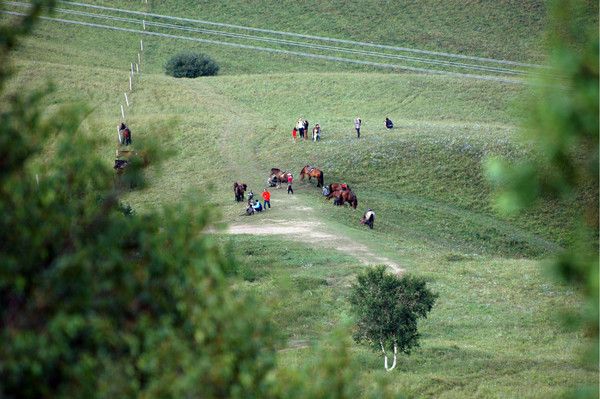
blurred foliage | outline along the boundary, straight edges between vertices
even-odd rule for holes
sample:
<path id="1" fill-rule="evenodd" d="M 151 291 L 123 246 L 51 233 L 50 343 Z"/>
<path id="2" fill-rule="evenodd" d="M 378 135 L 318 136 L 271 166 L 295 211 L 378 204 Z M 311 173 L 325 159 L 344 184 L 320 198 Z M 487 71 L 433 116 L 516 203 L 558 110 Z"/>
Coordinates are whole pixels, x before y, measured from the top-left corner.
<path id="1" fill-rule="evenodd" d="M 498 188 L 497 204 L 502 211 L 515 212 L 529 207 L 539 200 L 565 199 L 574 204 L 582 204 L 582 211 L 574 224 L 575 243 L 559 253 L 554 261 L 555 268 L 563 280 L 579 288 L 586 298 L 585 308 L 572 311 L 576 314 L 569 318 L 570 322 L 583 328 L 594 349 L 586 351 L 589 364 L 598 369 L 598 316 L 599 312 L 598 237 L 599 217 L 598 213 L 599 139 L 599 46 L 597 22 L 585 23 L 587 15 L 598 15 L 598 2 L 570 1 L 554 1 L 551 6 L 548 33 L 550 72 L 561 76 L 560 84 L 548 76 L 540 75 L 537 79 L 537 92 L 531 103 L 526 129 L 527 139 L 534 143 L 539 156 L 510 166 L 500 161 L 492 161 L 488 166 L 488 173 L 491 180 Z M 598 386 L 582 393 L 597 398 Z"/>
<path id="2" fill-rule="evenodd" d="M 5 100 L 0 105 L 0 285 L 0 398 L 81 397 L 206 397 L 263 397 L 267 391 L 269 374 L 274 367 L 277 336 L 262 307 L 250 297 L 233 292 L 226 275 L 233 267 L 231 262 L 202 230 L 216 219 L 211 209 L 200 209 L 184 204 L 155 213 L 139 215 L 129 206 L 121 203 L 114 172 L 93 153 L 97 145 L 78 129 L 88 110 L 81 106 L 63 107 L 51 113 L 44 106 L 47 89 L 1 94 Z M 44 2 L 35 2 L 28 17 L 9 20 L 0 30 L 2 83 L 10 76 L 8 66 L 10 52 L 30 30 Z M 133 162 L 122 177 L 127 182 L 143 186 L 142 162 Z M 149 147 L 145 154 L 154 154 Z"/>
<path id="3" fill-rule="evenodd" d="M 196 78 L 202 76 L 213 76 L 217 74 L 219 70 L 218 64 L 207 55 L 199 53 L 185 52 L 176 55 L 169 59 L 165 66 L 165 73 L 176 78 Z"/>
<path id="4" fill-rule="evenodd" d="M 379 266 L 368 270 L 358 275 L 357 282 L 353 285 L 350 300 L 357 322 L 355 337 L 357 342 L 366 342 L 376 351 L 381 350 L 381 345 L 393 352 L 393 346 L 397 345 L 398 352 L 410 354 L 412 347 L 419 347 L 419 334 L 417 328 L 417 322 L 419 318 L 426 318 L 434 305 L 437 295 L 431 292 L 426 286 L 426 282 L 421 278 L 408 275 L 399 276 L 386 272 L 386 266 Z"/>

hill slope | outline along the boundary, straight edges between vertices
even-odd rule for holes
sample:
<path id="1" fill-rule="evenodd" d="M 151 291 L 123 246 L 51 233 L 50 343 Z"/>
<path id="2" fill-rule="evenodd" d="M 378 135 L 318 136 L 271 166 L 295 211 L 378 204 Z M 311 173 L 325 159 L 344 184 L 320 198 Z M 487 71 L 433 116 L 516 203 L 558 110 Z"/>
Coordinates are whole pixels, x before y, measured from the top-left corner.
<path id="1" fill-rule="evenodd" d="M 399 264 L 408 271 L 428 277 L 441 300 L 422 327 L 423 348 L 401 363 L 402 374 L 387 376 L 396 391 L 413 396 L 450 397 L 496 396 L 529 397 L 557 396 L 567 388 L 598 377 L 594 371 L 581 368 L 572 352 L 580 339 L 560 326 L 553 316 L 557 306 L 577 306 L 579 300 L 569 289 L 548 282 L 536 262 L 526 259 L 548 253 L 567 240 L 573 207 L 548 203 L 520 218 L 505 219 L 491 210 L 489 189 L 482 176 L 481 160 L 496 153 L 514 159 L 529 155 L 529 148 L 516 140 L 521 112 L 519 98 L 529 93 L 529 86 L 411 73 L 391 73 L 377 68 L 158 38 L 145 38 L 141 75 L 136 75 L 127 114 L 136 146 L 153 139 L 174 155 L 162 165 L 150 167 L 151 186 L 126 198 L 138 212 L 189 198 L 218 206 L 226 223 L 268 225 L 274 220 L 310 220 L 327 226 L 328 230 Z M 543 27 L 542 7 L 536 2 L 468 2 L 469 14 L 465 14 L 465 2 L 408 2 L 380 8 L 369 2 L 348 5 L 335 2 L 293 2 L 201 3 L 189 1 L 149 2 L 130 4 L 140 10 L 273 29 L 527 61 L 539 61 L 542 57 L 536 42 Z M 272 307 L 273 316 L 292 348 L 281 353 L 282 364 L 302 363 L 315 354 L 305 347 L 342 323 L 349 311 L 345 299 L 353 275 L 362 266 L 359 258 L 311 243 L 319 238 L 303 233 L 292 240 L 268 237 L 216 237 L 226 245 L 231 244 L 241 263 L 237 288 L 254 292 Z M 94 108 L 81 130 L 101 139 L 100 153 L 109 169 L 114 157 L 117 124 L 127 88 L 129 64 L 137 58 L 140 35 L 46 22 L 21 49 L 17 63 L 22 73 L 12 84 L 16 89 L 42 83 L 48 76 L 58 85 L 50 100 L 55 104 L 84 100 Z M 261 192 L 271 166 L 298 172 L 308 163 L 324 169 L 326 182 L 346 181 L 359 195 L 359 211 L 332 207 L 314 186 L 296 181 L 296 199 L 292 201 L 283 191 L 273 190 L 273 210 L 253 218 L 242 217 L 243 205 L 233 202 L 232 181 L 245 180 L 256 193 Z M 180 81 L 162 75 L 161 68 L 169 55 L 186 48 L 208 52 L 221 63 L 224 76 Z M 289 131 L 299 116 L 323 126 L 323 141 L 293 143 Z M 378 356 L 356 346 L 352 351 L 364 364 L 365 387 L 381 365 Z M 365 207 L 375 208 L 378 218 L 373 232 L 356 223 Z M 358 115 L 364 120 L 362 139 L 356 140 L 351 121 Z M 385 116 L 395 121 L 396 129 L 387 132 L 383 126 Z M 122 2 L 104 1 L 93 3 L 123 8 Z"/>

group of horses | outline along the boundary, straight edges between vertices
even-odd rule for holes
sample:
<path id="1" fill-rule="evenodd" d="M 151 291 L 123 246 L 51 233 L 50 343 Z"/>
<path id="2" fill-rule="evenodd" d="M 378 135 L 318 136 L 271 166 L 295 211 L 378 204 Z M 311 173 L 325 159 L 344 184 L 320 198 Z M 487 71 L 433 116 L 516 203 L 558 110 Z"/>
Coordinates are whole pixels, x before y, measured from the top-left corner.
<path id="1" fill-rule="evenodd" d="M 348 185 L 339 183 L 331 183 L 324 191 L 328 200 L 334 198 L 334 205 L 342 206 L 347 203 L 356 210 L 358 203 L 357 198 Z M 300 179 L 303 180 L 307 176 L 309 183 L 313 177 L 317 182 L 317 187 L 324 187 L 324 174 L 320 169 L 307 165 L 300 171 Z M 292 177 L 291 172 L 283 171 L 278 168 L 272 168 L 267 183 L 272 186 L 278 186 L 282 183 L 287 183 L 289 177 Z M 244 194 L 247 189 L 247 185 L 239 182 L 234 182 L 233 187 L 235 200 L 239 202 L 244 201 Z"/>
<path id="2" fill-rule="evenodd" d="M 347 203 L 355 209 L 357 208 L 358 202 L 356 195 L 355 195 L 347 184 L 333 183 L 328 186 L 328 190 L 323 191 L 327 193 L 327 200 L 334 198 L 334 205 L 338 205 L 341 206 Z M 324 182 L 323 173 L 320 169 L 307 165 L 300 171 L 301 180 L 303 180 L 305 176 L 308 176 L 309 183 L 313 177 L 317 179 L 317 187 L 324 187 Z"/>

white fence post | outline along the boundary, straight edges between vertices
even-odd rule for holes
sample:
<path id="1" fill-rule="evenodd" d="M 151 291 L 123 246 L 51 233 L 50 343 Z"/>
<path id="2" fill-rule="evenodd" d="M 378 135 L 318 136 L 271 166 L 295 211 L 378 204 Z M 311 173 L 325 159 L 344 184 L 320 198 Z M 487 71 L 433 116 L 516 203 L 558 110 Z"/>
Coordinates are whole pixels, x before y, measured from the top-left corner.
<path id="1" fill-rule="evenodd" d="M 129 107 L 130 105 L 128 98 L 127 93 L 124 93 L 127 106 Z"/>
<path id="2" fill-rule="evenodd" d="M 119 143 L 119 144 L 123 144 L 123 140 L 121 131 L 119 127 L 121 126 L 117 126 L 118 139 Z"/>
<path id="3" fill-rule="evenodd" d="M 142 52 L 144 49 L 143 45 L 143 41 L 144 40 L 140 39 L 140 48 Z"/>
<path id="4" fill-rule="evenodd" d="M 146 30 L 146 27 L 145 20 L 142 21 L 143 25 L 143 30 Z"/>
<path id="5" fill-rule="evenodd" d="M 129 78 L 129 90 L 132 91 L 132 76 L 130 73 Z"/>

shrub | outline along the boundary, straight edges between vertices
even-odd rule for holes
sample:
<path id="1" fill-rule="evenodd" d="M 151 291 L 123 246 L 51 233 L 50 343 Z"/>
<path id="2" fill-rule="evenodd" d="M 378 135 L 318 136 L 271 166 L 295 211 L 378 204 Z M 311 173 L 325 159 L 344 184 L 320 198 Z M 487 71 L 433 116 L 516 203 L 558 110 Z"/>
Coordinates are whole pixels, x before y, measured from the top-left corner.
<path id="1" fill-rule="evenodd" d="M 186 53 L 181 53 L 174 56 L 165 64 L 165 74 L 178 78 L 186 77 L 187 78 L 195 78 L 201 76 L 212 76 L 218 74 L 219 67 L 217 63 L 205 54 L 195 53 Z"/>

